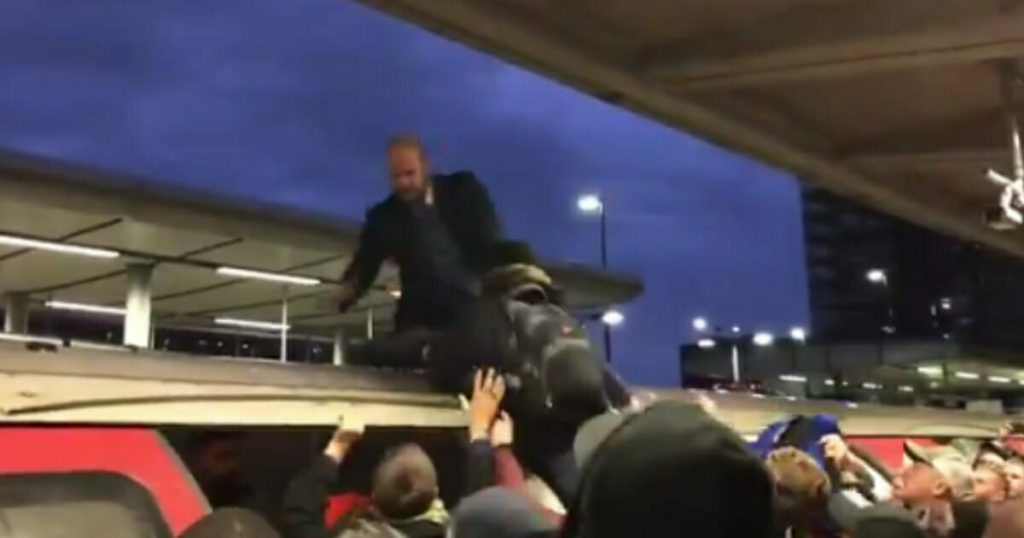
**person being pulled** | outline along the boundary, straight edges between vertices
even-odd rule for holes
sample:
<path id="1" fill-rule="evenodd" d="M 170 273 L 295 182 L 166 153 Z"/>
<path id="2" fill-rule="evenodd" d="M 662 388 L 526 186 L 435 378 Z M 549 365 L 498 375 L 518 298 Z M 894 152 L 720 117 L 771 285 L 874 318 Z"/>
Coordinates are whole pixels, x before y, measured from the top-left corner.
<path id="1" fill-rule="evenodd" d="M 465 309 L 478 296 L 479 276 L 485 266 L 490 247 L 500 235 L 500 223 L 488 191 L 470 171 L 460 171 L 448 175 L 432 174 L 422 142 L 416 136 L 402 135 L 391 139 L 386 147 L 392 194 L 368 210 L 354 259 L 343 274 L 341 289 L 336 296 L 340 311 L 345 311 L 357 302 L 374 283 L 384 261 L 389 259 L 397 264 L 400 274 L 401 294 L 394 320 L 396 333 L 405 335 L 404 341 L 416 339 L 408 335 L 443 329 L 460 318 Z M 399 350 L 389 354 L 398 362 L 406 359 Z"/>
<path id="2" fill-rule="evenodd" d="M 571 498 L 578 481 L 578 470 L 572 455 L 572 442 L 580 424 L 611 409 L 630 406 L 632 396 L 591 347 L 584 329 L 568 311 L 561 290 L 540 266 L 527 243 L 508 240 L 495 242 L 490 259 L 490 270 L 483 275 L 481 297 L 458 323 L 432 340 L 425 354 L 436 386 L 448 392 L 467 393 L 472 386 L 472 373 L 479 368 L 492 368 L 504 375 L 507 391 L 504 406 L 515 421 L 516 453 L 525 466 L 542 478 L 565 504 Z"/>

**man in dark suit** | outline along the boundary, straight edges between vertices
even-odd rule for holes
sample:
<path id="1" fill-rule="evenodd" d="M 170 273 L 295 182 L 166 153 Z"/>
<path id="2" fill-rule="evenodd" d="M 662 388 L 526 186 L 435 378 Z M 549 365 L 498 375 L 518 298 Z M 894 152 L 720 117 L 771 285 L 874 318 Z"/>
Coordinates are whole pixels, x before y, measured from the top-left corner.
<path id="1" fill-rule="evenodd" d="M 338 297 L 342 312 L 354 304 L 373 284 L 384 261 L 391 259 L 400 269 L 401 295 L 395 317 L 396 332 L 414 329 L 440 329 L 454 322 L 478 294 L 480 272 L 485 271 L 490 248 L 500 235 L 500 224 L 488 192 L 470 171 L 445 175 L 432 175 L 423 147 L 418 137 L 400 136 L 392 139 L 387 146 L 389 172 L 393 193 L 368 211 L 356 255 L 342 277 L 343 285 Z"/>

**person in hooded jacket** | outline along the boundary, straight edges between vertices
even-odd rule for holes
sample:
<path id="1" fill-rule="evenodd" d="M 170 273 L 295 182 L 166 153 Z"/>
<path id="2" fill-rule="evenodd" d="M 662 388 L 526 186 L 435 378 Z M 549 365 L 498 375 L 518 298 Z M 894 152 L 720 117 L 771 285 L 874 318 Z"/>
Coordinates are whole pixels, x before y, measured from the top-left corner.
<path id="1" fill-rule="evenodd" d="M 593 418 L 580 429 L 573 447 L 583 472 L 580 486 L 570 506 L 561 534 L 565 538 L 627 538 L 665 536 L 684 536 L 688 538 L 770 538 L 774 534 L 773 480 L 761 460 L 738 434 L 709 414 L 701 406 L 680 402 L 658 402 L 641 411 L 627 414 L 610 413 Z"/>
<path id="2" fill-rule="evenodd" d="M 481 279 L 482 296 L 460 321 L 434 339 L 426 351 L 433 381 L 439 389 L 450 392 L 467 392 L 473 371 L 479 368 L 494 368 L 504 375 L 508 391 L 504 406 L 515 421 L 515 452 L 525 466 L 549 484 L 564 504 L 571 498 L 578 482 L 578 471 L 571 448 L 575 432 L 583 422 L 610 409 L 628 406 L 632 398 L 623 383 L 609 370 L 604 360 L 590 348 L 585 332 L 567 311 L 562 291 L 544 269 L 540 267 L 528 244 L 514 241 L 503 241 L 496 244 L 491 257 L 491 268 Z"/>

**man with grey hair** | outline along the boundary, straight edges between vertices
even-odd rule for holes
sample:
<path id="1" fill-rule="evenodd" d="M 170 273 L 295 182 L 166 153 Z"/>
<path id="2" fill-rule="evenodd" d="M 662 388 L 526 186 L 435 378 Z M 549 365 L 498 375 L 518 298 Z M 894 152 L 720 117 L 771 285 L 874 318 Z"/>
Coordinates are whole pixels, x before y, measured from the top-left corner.
<path id="1" fill-rule="evenodd" d="M 969 500 L 973 489 L 971 466 L 966 457 L 954 448 L 946 446 L 932 447 L 923 447 L 908 441 L 905 446 L 905 452 L 911 461 L 893 480 L 893 500 L 899 502 L 921 520 L 925 528 L 934 536 L 957 538 L 979 538 L 984 535 L 990 517 L 986 503 Z"/>

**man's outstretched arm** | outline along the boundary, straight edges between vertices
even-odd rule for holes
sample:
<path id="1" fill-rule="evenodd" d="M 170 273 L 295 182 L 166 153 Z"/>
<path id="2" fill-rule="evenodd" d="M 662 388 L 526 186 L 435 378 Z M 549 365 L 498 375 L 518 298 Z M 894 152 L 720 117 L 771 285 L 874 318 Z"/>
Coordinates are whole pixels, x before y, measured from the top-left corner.
<path id="1" fill-rule="evenodd" d="M 373 284 L 387 255 L 382 229 L 381 214 L 375 209 L 371 209 L 367 214 L 364 226 L 360 234 L 359 244 L 353 259 L 342 275 L 342 289 L 337 295 L 338 307 L 340 311 L 345 311 L 361 298 Z"/>

